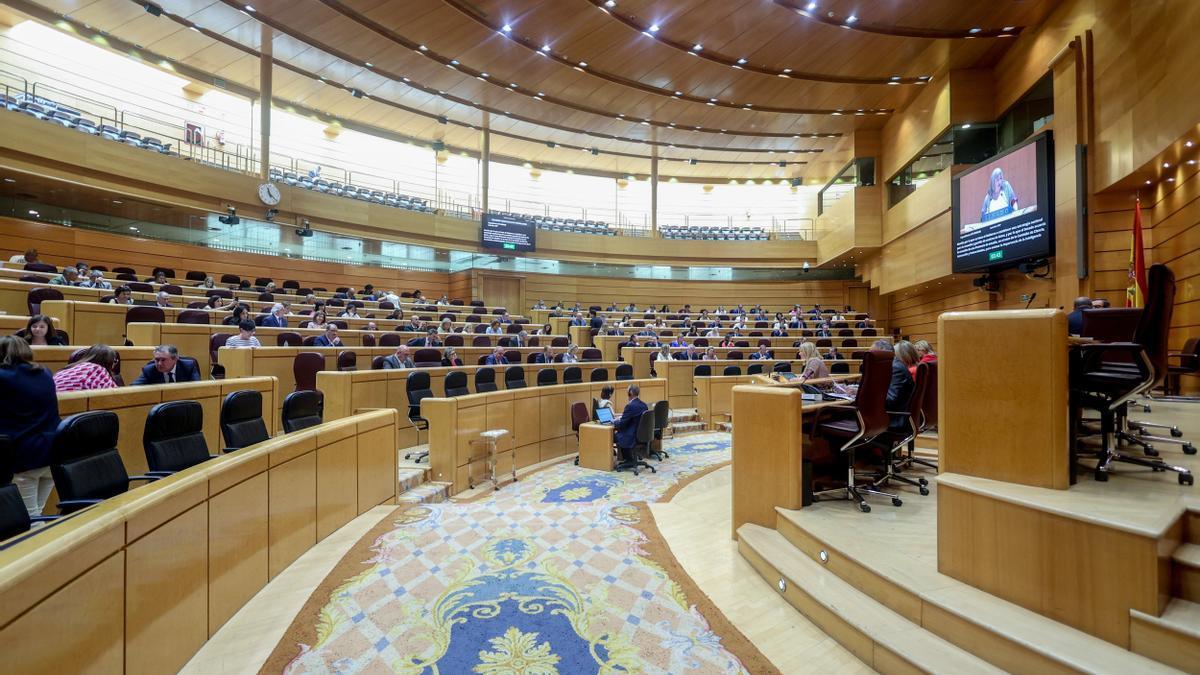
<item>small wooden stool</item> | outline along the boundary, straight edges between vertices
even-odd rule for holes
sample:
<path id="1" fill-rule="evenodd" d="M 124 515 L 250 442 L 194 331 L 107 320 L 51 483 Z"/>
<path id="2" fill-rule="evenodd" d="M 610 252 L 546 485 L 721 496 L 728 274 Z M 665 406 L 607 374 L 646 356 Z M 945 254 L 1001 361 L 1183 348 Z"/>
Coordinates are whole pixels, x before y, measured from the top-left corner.
<path id="1" fill-rule="evenodd" d="M 501 488 L 496 474 L 497 464 L 497 450 L 499 440 L 510 433 L 505 429 L 493 429 L 480 432 L 480 438 L 469 441 L 472 446 L 483 446 L 486 450 L 486 458 L 487 474 L 483 480 L 492 482 L 495 490 Z M 514 482 L 517 480 L 515 460 L 515 455 L 512 460 L 512 478 Z M 476 485 L 474 476 L 469 473 L 468 478 L 469 488 L 473 489 Z"/>

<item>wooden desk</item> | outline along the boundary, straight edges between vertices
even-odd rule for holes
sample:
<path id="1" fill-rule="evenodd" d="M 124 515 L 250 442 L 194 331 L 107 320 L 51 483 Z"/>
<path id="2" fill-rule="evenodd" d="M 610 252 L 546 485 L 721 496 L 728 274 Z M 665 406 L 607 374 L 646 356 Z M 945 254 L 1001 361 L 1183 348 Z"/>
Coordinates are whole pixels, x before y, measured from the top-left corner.
<path id="1" fill-rule="evenodd" d="M 776 507 L 802 509 L 804 477 L 804 434 L 802 430 L 802 417 L 822 408 L 840 404 L 836 402 L 805 403 L 800 388 L 746 384 L 734 386 L 732 391 L 734 423 L 732 447 L 733 457 L 733 512 L 731 533 L 735 539 L 738 527 L 746 521 L 773 528 L 776 521 Z"/>
<path id="2" fill-rule="evenodd" d="M 614 437 L 615 431 L 613 425 L 590 422 L 581 425 L 579 429 L 579 466 L 586 468 L 604 471 L 611 471 L 614 466 Z"/>
<path id="3" fill-rule="evenodd" d="M 1070 475 L 1068 365 L 1069 346 L 1066 315 L 1057 309 L 976 312 L 949 312 L 939 317 L 939 425 L 940 471 L 1046 488 L 1067 490 Z"/>

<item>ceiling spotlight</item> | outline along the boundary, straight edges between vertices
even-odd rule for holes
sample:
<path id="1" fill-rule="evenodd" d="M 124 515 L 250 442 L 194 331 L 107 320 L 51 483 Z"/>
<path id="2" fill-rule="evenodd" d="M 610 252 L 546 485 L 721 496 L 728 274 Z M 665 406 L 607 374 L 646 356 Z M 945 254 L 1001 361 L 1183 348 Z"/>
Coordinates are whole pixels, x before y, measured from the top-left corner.
<path id="1" fill-rule="evenodd" d="M 737 60 L 737 64 L 742 65 L 746 64 L 748 60 L 744 58 L 740 58 Z"/>
<path id="2" fill-rule="evenodd" d="M 606 7 L 611 8 L 615 7 L 617 3 L 613 0 L 607 0 L 604 4 Z"/>
<path id="3" fill-rule="evenodd" d="M 648 28 L 649 32 L 654 33 L 659 32 L 660 28 L 658 24 L 653 24 Z"/>
<path id="4" fill-rule="evenodd" d="M 806 10 L 811 12 L 811 11 L 815 10 L 817 6 L 817 2 L 809 2 L 806 7 Z"/>
<path id="5" fill-rule="evenodd" d="M 980 33 L 982 29 L 978 27 L 974 27 L 967 31 L 971 34 L 975 34 Z"/>
<path id="6" fill-rule="evenodd" d="M 1012 31 L 1016 30 L 1016 26 L 1006 26 L 1002 29 L 1006 32 L 1012 32 Z"/>
<path id="7" fill-rule="evenodd" d="M 256 12 L 256 9 L 251 5 L 248 4 L 244 6 L 245 11 L 250 12 Z"/>
<path id="8" fill-rule="evenodd" d="M 846 25 L 847 24 L 851 24 L 855 23 L 858 19 L 857 16 L 852 14 L 848 16 L 845 20 Z"/>
<path id="9" fill-rule="evenodd" d="M 1145 181 L 1146 186 L 1147 185 L 1151 185 L 1152 183 L 1152 181 L 1148 179 L 1148 180 Z"/>
<path id="10" fill-rule="evenodd" d="M 969 123 L 963 123 L 960 128 L 965 130 L 971 128 L 971 124 Z"/>
<path id="11" fill-rule="evenodd" d="M 489 77 L 489 73 L 485 72 L 481 72 L 480 75 L 480 77 L 484 78 L 488 78 Z"/>
<path id="12" fill-rule="evenodd" d="M 460 63 L 457 59 L 453 59 L 450 61 L 450 65 L 456 66 L 460 65 Z"/>
<path id="13" fill-rule="evenodd" d="M 543 44 L 540 50 L 542 53 L 546 53 L 550 52 L 551 48 L 548 44 Z"/>
<path id="14" fill-rule="evenodd" d="M 502 30 L 505 33 L 511 33 L 512 29 L 511 25 L 507 24 L 503 25 Z"/>
<path id="15" fill-rule="evenodd" d="M 698 43 L 697 43 L 693 45 L 692 50 L 697 52 L 703 50 L 703 48 L 702 44 Z"/>
<path id="16" fill-rule="evenodd" d="M 681 96 L 682 94 L 682 92 L 677 90 L 673 92 L 675 96 Z"/>
<path id="17" fill-rule="evenodd" d="M 370 62 L 365 62 L 363 67 L 372 68 L 374 67 L 372 63 Z"/>
<path id="18" fill-rule="evenodd" d="M 512 88 L 517 88 L 519 85 L 516 83 L 510 83 L 509 87 Z"/>
<path id="19" fill-rule="evenodd" d="M 1170 164 L 1168 162 L 1164 162 L 1163 164 L 1163 168 L 1165 169 L 1170 168 Z"/>
<path id="20" fill-rule="evenodd" d="M 428 47 L 422 44 L 418 46 L 418 49 L 421 51 L 428 51 Z"/>
<path id="21" fill-rule="evenodd" d="M 718 99 L 716 98 L 710 98 L 709 101 L 714 103 L 718 101 Z"/>
<path id="22" fill-rule="evenodd" d="M 6 183 L 15 183 L 16 181 L 14 178 L 6 177 L 2 180 Z"/>
<path id="23" fill-rule="evenodd" d="M 1185 147 L 1191 148 L 1194 144 L 1194 142 L 1190 140 L 1189 140 L 1185 142 Z"/>

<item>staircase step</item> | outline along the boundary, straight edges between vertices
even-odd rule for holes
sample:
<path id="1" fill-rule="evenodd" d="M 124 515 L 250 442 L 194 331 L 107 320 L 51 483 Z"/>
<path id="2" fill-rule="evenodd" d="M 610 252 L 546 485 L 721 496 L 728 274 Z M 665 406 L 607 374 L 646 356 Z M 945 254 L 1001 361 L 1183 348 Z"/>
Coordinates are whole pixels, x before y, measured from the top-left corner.
<path id="1" fill-rule="evenodd" d="M 1061 671 L 1127 673 L 1174 672 L 1171 668 L 1067 625 L 1041 615 L 937 572 L 935 564 L 914 564 L 901 555 L 881 554 L 881 548 L 864 536 L 839 538 L 834 546 L 828 529 L 822 540 L 805 522 L 815 515 L 804 509 L 797 511 L 778 509 L 777 532 L 802 556 L 815 564 L 824 552 L 827 561 L 823 567 L 907 618 L 913 623 L 987 659 L 996 666 L 1012 672 L 1057 672 Z M 891 528 L 897 536 L 919 536 L 904 528 L 905 519 L 898 519 Z"/>
<path id="2" fill-rule="evenodd" d="M 733 421 L 728 421 L 726 422 L 718 422 L 716 425 L 717 430 L 725 432 L 732 433 L 733 429 Z"/>
<path id="3" fill-rule="evenodd" d="M 990 664 L 909 621 L 855 588 L 803 554 L 775 530 L 752 524 L 744 524 L 738 530 L 739 551 L 772 586 L 781 592 L 788 602 L 867 665 L 881 672 L 913 671 L 955 673 L 1003 672 Z"/>
<path id="4" fill-rule="evenodd" d="M 397 503 L 404 504 L 441 503 L 449 500 L 449 489 L 452 483 L 435 481 L 423 483 L 405 492 L 398 497 Z"/>
<path id="5" fill-rule="evenodd" d="M 1192 602 L 1200 602 L 1200 544 L 1186 543 L 1177 547 L 1172 556 L 1172 584 L 1174 596 Z"/>
<path id="6" fill-rule="evenodd" d="M 1184 532 L 1184 541 L 1187 543 L 1200 544 L 1200 510 L 1193 509 L 1189 509 L 1185 515 Z"/>
<path id="7" fill-rule="evenodd" d="M 398 492 L 402 494 L 428 481 L 428 469 L 401 467 L 398 470 Z"/>
<path id="8" fill-rule="evenodd" d="M 1200 672 L 1200 604 L 1173 597 L 1161 617 L 1156 617 L 1135 610 L 1131 611 L 1130 635 L 1131 639 L 1130 649 L 1139 654 L 1187 672 Z"/>
<path id="9" fill-rule="evenodd" d="M 705 431 L 705 423 L 698 421 L 691 421 L 687 422 L 673 422 L 669 427 L 672 435 L 680 435 L 686 433 L 695 433 Z"/>

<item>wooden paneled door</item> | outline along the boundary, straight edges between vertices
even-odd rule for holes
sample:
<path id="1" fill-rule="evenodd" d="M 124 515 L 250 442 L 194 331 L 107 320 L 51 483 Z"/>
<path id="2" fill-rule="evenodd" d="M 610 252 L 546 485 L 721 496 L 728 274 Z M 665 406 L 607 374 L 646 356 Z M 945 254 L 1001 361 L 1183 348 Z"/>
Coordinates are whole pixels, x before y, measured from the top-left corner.
<path id="1" fill-rule="evenodd" d="M 479 297 L 487 306 L 501 306 L 506 308 L 511 314 L 518 315 L 525 313 L 528 308 L 523 306 L 525 278 L 517 276 L 480 274 L 481 292 Z"/>
<path id="2" fill-rule="evenodd" d="M 869 311 L 869 286 L 856 286 L 852 285 L 847 288 L 847 303 L 856 311 L 865 312 Z"/>

